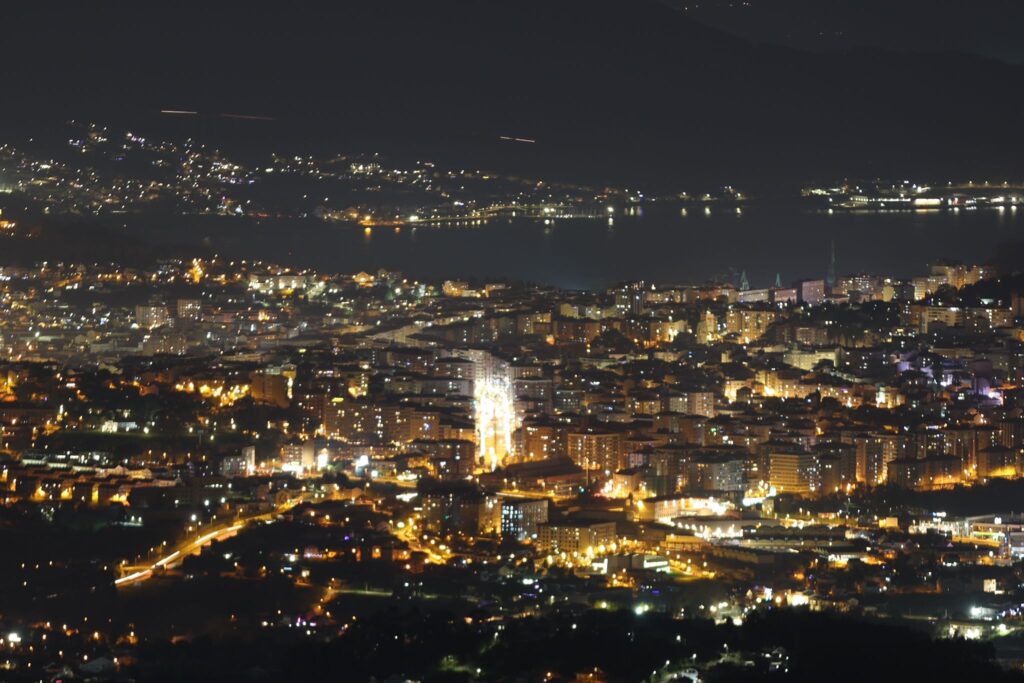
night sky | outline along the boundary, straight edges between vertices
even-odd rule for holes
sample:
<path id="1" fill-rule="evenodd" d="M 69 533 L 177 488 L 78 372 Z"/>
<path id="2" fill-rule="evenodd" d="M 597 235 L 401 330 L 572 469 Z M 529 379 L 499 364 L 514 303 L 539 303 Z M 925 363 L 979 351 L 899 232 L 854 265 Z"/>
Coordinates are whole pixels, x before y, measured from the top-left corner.
<path id="1" fill-rule="evenodd" d="M 700 0 L 666 0 L 672 5 L 683 9 L 692 17 L 756 41 L 790 45 L 804 49 L 822 51 L 867 48 L 906 52 L 955 52 L 976 55 L 1019 64 L 1024 62 L 1024 47 L 1019 28 L 1024 18 L 1024 5 L 1014 0 Z"/>
<path id="2" fill-rule="evenodd" d="M 135 3 L 27 3 L 6 10 L 5 59 L 7 66 L 0 120 L 10 133 L 37 133 L 70 117 L 202 137 L 257 155 L 272 150 L 372 149 L 598 182 L 637 183 L 674 188 L 681 184 L 731 182 L 756 187 L 836 176 L 983 174 L 1016 177 L 1021 150 L 1022 74 L 1007 28 L 1021 11 L 1004 2 L 911 2 L 914 11 L 894 10 L 891 3 L 825 0 L 812 12 L 798 0 L 761 1 L 741 10 L 714 2 L 686 11 L 655 0 L 529 0 L 517 2 L 440 2 L 294 3 L 271 10 L 256 3 L 178 3 L 157 7 Z M 199 110 L 201 117 L 182 123 L 156 113 L 165 108 Z M 499 142 L 501 134 L 537 139 L 529 148 Z M 256 114 L 275 121 L 222 119 L 220 113 Z M 830 37 L 835 24 L 850 29 L 843 36 Z"/>

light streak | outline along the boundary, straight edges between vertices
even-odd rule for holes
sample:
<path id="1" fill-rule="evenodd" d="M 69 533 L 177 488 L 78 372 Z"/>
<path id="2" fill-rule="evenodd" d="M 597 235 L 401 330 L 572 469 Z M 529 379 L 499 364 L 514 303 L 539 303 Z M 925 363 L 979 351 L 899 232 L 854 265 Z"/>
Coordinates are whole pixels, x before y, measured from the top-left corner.
<path id="1" fill-rule="evenodd" d="M 231 113 L 222 113 L 218 115 L 223 118 L 227 118 L 249 120 L 272 121 L 276 121 L 276 119 L 272 117 L 259 115 L 237 114 Z"/>
<path id="2" fill-rule="evenodd" d="M 209 532 L 190 542 L 181 548 L 156 561 L 148 567 L 123 576 L 114 581 L 115 586 L 123 585 L 150 578 L 154 570 L 169 566 L 184 554 L 191 554 L 215 538 L 229 535 L 235 533 L 246 525 L 241 523 L 227 528 Z"/>

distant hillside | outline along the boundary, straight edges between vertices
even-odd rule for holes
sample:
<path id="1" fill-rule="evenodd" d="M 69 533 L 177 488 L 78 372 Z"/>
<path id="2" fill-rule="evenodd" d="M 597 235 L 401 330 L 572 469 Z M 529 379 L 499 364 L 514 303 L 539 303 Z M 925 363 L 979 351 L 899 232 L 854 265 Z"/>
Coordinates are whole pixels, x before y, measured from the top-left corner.
<path id="1" fill-rule="evenodd" d="M 656 0 L 438 0 L 431 2 L 379 0 L 366 3 L 332 3 L 329 7 L 212 3 L 161 10 L 132 3 L 70 4 L 59 12 L 29 3 L 13 9 L 4 49 L 18 64 L 5 83 L 4 131 L 37 130 L 49 121 L 78 115 L 155 130 L 165 128 L 261 153 L 269 149 L 377 148 L 486 167 L 600 181 L 655 183 L 667 189 L 708 181 L 758 186 L 840 175 L 1020 176 L 1023 67 L 958 55 L 910 56 L 877 51 L 818 54 L 786 47 L 756 44 L 699 23 Z M 272 122 L 216 118 L 218 112 L 254 113 L 277 118 Z M 194 109 L 206 116 L 174 119 L 154 113 L 161 108 Z M 535 139 L 536 144 L 499 141 L 501 135 Z"/>

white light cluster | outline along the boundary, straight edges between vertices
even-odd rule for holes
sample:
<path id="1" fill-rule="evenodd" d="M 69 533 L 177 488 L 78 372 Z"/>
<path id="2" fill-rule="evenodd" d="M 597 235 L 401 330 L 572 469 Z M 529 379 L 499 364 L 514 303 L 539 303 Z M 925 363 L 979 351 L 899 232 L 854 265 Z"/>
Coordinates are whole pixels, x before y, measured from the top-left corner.
<path id="1" fill-rule="evenodd" d="M 475 417 L 479 455 L 492 470 L 498 467 L 506 457 L 512 453 L 512 438 L 516 422 L 513 394 L 511 385 L 505 378 L 492 377 L 476 383 L 475 396 Z"/>

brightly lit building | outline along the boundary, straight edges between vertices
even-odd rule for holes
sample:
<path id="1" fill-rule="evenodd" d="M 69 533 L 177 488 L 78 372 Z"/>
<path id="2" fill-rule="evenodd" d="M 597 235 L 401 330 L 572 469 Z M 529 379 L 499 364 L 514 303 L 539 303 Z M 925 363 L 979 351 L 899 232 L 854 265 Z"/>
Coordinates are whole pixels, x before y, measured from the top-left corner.
<path id="1" fill-rule="evenodd" d="M 475 417 L 479 449 L 479 453 L 486 466 L 493 470 L 499 466 L 513 452 L 512 443 L 512 436 L 516 428 L 514 401 L 511 385 L 508 380 L 498 377 L 492 377 L 476 383 L 476 392 L 475 399 L 476 413 Z"/>
<path id="2" fill-rule="evenodd" d="M 514 454 L 513 436 L 519 425 L 515 407 L 515 400 L 509 363 L 484 350 L 476 349 L 460 349 L 453 352 L 453 356 L 474 361 L 474 416 L 479 457 L 487 468 L 492 470 L 503 464 L 506 458 Z"/>

